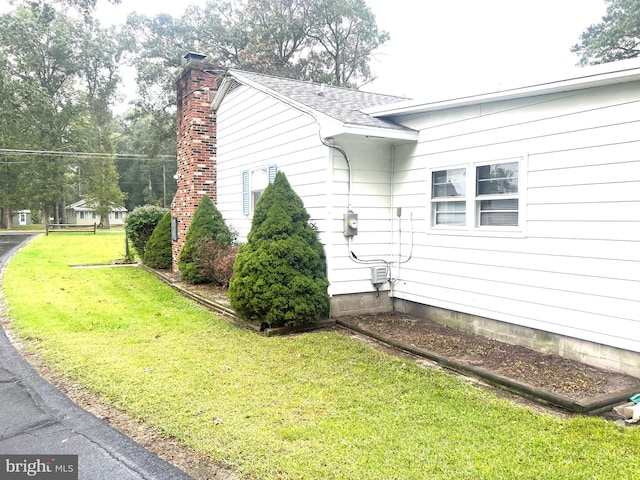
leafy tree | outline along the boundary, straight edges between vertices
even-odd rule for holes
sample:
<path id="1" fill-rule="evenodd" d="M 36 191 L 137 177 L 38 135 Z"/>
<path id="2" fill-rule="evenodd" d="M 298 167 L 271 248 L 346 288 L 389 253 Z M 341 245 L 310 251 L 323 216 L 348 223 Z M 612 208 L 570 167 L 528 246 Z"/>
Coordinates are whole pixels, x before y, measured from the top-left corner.
<path id="1" fill-rule="evenodd" d="M 232 235 L 229 229 L 223 220 L 222 216 L 209 197 L 205 195 L 202 199 L 194 214 L 191 224 L 187 232 L 185 240 L 178 262 L 178 266 L 181 273 L 181 278 L 191 284 L 207 283 L 212 280 L 203 276 L 199 265 L 197 261 L 198 243 L 201 239 L 208 238 L 212 238 L 221 245 L 226 246 L 230 246 L 232 239 Z"/>
<path id="2" fill-rule="evenodd" d="M 157 141 L 168 138 L 166 127 L 169 123 L 175 131 L 175 80 L 183 64 L 183 57 L 187 51 L 199 51 L 208 55 L 208 61 L 221 69 L 236 68 L 268 74 L 345 86 L 362 85 L 372 80 L 372 74 L 368 66 L 374 51 L 390 38 L 386 32 L 379 31 L 373 13 L 363 0 L 229 0 L 207 2 L 204 7 L 190 6 L 179 19 L 163 14 L 151 18 L 138 14 L 130 15 L 127 24 L 131 36 L 137 39 L 130 47 L 136 69 L 139 100 L 136 104 L 137 115 L 150 115 L 160 133 L 153 135 Z"/>
<path id="3" fill-rule="evenodd" d="M 134 209 L 127 217 L 125 224 L 125 230 L 129 240 L 140 258 L 144 260 L 146 245 L 154 230 L 160 221 L 166 214 L 167 210 L 161 207 L 153 205 L 146 205 Z"/>
<path id="4" fill-rule="evenodd" d="M 590 26 L 582 33 L 580 43 L 573 46 L 571 50 L 580 56 L 579 65 L 597 64 L 637 57 L 640 53 L 640 3 L 636 0 L 605 0 L 607 7 L 606 13 L 601 22 Z"/>
<path id="5" fill-rule="evenodd" d="M 134 154 L 139 156 L 120 156 L 117 161 L 120 188 L 126 195 L 125 205 L 130 211 L 138 206 L 146 204 L 156 204 L 164 207 L 168 206 L 177 189 L 177 185 L 174 175 L 176 171 L 176 137 L 174 127 L 175 119 L 168 115 L 159 116 L 131 114 L 118 119 L 118 135 L 115 141 L 116 145 L 116 151 L 123 154 Z"/>
<path id="6" fill-rule="evenodd" d="M 144 258 L 144 264 L 152 268 L 163 269 L 171 269 L 172 265 L 172 251 L 171 228 L 171 212 L 167 212 L 156 226 L 145 247 Z"/>
<path id="7" fill-rule="evenodd" d="M 257 203 L 248 242 L 240 247 L 234 267 L 234 273 L 229 286 L 229 298 L 234 309 L 245 318 L 261 324 L 265 323 L 272 327 L 310 323 L 327 316 L 329 312 L 328 282 L 326 275 L 326 260 L 323 247 L 318 239 L 317 232 L 309 223 L 310 218 L 301 200 L 291 187 L 283 172 L 278 172 L 273 183 L 267 187 Z"/>
<path id="8" fill-rule="evenodd" d="M 63 150 L 73 121 L 79 110 L 78 99 L 73 83 L 79 68 L 77 59 L 79 43 L 77 23 L 60 14 L 51 5 L 31 3 L 29 8 L 19 7 L 16 11 L 0 17 L 0 47 L 5 53 L 7 73 L 13 80 L 14 90 L 10 93 L 20 105 L 14 114 L 24 129 L 14 140 L 16 146 L 26 149 L 34 149 L 47 151 Z M 30 172 L 24 193 L 39 203 L 43 210 L 45 224 L 54 210 L 54 206 L 64 196 L 67 159 L 57 156 L 43 156 L 30 159 Z"/>
<path id="9" fill-rule="evenodd" d="M 118 79 L 116 74 L 122 49 L 117 42 L 118 35 L 101 29 L 88 18 L 74 19 L 45 2 L 25 2 L 14 11 L 0 16 L 0 60 L 3 64 L 2 84 L 4 88 L 0 92 L 0 109 L 12 107 L 10 115 L 14 128 L 3 129 L 3 143 L 17 149 L 45 151 L 49 154 L 20 158 L 20 196 L 0 193 L 3 210 L 18 208 L 42 209 L 44 222 L 48 223 L 51 215 L 57 220 L 62 219 L 65 203 L 77 200 L 80 193 L 88 193 L 91 201 L 103 212 L 108 212 L 113 204 L 121 204 L 122 194 L 118 191 L 113 159 L 96 162 L 83 162 L 76 157 L 60 155 L 54 152 L 80 150 L 106 153 L 113 153 L 109 104 L 113 99 Z M 92 2 L 71 1 L 63 3 L 79 7 L 92 8 Z M 17 168 L 12 165 L 10 174 L 14 175 Z"/>
<path id="10" fill-rule="evenodd" d="M 389 33 L 377 31 L 374 13 L 367 7 L 364 0 L 324 0 L 317 3 L 312 11 L 314 21 L 310 28 L 309 37 L 318 43 L 312 47 L 313 52 L 310 58 L 313 69 L 310 76 L 314 79 L 340 86 L 356 86 L 355 80 L 359 79 L 366 82 L 373 80 L 369 64 L 372 52 L 389 39 Z"/>

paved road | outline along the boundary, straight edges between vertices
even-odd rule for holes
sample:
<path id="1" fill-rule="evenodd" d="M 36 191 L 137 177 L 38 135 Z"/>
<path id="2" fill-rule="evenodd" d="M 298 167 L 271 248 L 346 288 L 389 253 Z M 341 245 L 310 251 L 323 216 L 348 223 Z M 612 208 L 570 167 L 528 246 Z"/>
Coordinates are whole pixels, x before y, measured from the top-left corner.
<path id="1" fill-rule="evenodd" d="M 78 455 L 78 478 L 84 480 L 174 480 L 191 479 L 188 475 L 115 430 L 90 413 L 80 408 L 59 390 L 44 380 L 16 350 L 8 339 L 4 331 L 0 328 L 0 455 L 14 454 L 27 455 Z M 0 267 L 23 242 L 29 239 L 30 235 L 0 235 Z M 0 478 L 4 478 L 5 471 L 0 463 Z"/>

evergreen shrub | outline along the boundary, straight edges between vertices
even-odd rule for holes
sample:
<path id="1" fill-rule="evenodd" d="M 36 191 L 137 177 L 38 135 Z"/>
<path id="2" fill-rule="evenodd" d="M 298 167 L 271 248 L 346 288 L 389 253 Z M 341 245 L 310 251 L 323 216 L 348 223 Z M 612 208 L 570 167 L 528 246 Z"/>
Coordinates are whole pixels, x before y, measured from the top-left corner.
<path id="1" fill-rule="evenodd" d="M 278 172 L 273 183 L 266 188 L 257 203 L 247 243 L 241 246 L 234 265 L 234 274 L 230 282 L 228 294 L 232 306 L 241 316 L 256 323 L 267 324 L 271 327 L 296 326 L 315 322 L 329 315 L 328 281 L 326 274 L 326 260 L 323 247 L 318 238 L 316 229 L 309 223 L 310 217 L 301 200 L 291 187 L 284 173 Z"/>
<path id="2" fill-rule="evenodd" d="M 209 283 L 212 281 L 201 274 L 201 269 L 197 261 L 198 242 L 202 239 L 207 238 L 211 238 L 223 246 L 228 247 L 232 242 L 233 236 L 230 230 L 225 223 L 222 216 L 208 196 L 204 196 L 195 212 L 190 226 L 187 232 L 184 245 L 179 258 L 178 265 L 182 279 L 191 284 Z"/>
<path id="3" fill-rule="evenodd" d="M 171 269 L 172 265 L 172 251 L 171 228 L 171 212 L 167 212 L 156 226 L 145 247 L 144 260 L 144 264 L 152 268 L 161 269 Z"/>
<path id="4" fill-rule="evenodd" d="M 168 210 L 164 208 L 154 205 L 146 205 L 135 208 L 127 217 L 125 224 L 125 230 L 129 241 L 140 258 L 144 259 L 146 245 L 155 228 Z"/>

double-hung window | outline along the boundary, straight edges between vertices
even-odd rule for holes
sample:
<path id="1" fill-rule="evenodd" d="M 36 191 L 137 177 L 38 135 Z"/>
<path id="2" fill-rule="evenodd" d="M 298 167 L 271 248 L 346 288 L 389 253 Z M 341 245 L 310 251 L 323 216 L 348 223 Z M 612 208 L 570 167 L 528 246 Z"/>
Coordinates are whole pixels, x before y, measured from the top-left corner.
<path id="1" fill-rule="evenodd" d="M 518 226 L 519 201 L 518 196 L 518 175 L 519 167 L 518 162 L 511 162 L 476 166 L 476 223 L 477 227 Z"/>
<path id="2" fill-rule="evenodd" d="M 515 159 L 498 163 L 471 164 L 444 169 L 435 169 L 431 171 L 431 226 L 440 229 L 474 229 L 478 231 L 517 227 L 520 225 L 521 219 L 519 214 L 521 189 L 519 177 L 520 159 Z"/>
<path id="3" fill-rule="evenodd" d="M 466 168 L 457 168 L 455 169 L 432 171 L 432 221 L 434 226 L 442 225 L 459 226 L 466 225 Z"/>

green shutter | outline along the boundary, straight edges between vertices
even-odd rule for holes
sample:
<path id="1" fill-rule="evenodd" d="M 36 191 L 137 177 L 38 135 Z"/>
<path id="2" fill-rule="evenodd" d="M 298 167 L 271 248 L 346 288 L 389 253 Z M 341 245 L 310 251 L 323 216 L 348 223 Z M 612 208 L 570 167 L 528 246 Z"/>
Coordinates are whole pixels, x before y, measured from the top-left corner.
<path id="1" fill-rule="evenodd" d="M 243 215 L 248 216 L 250 212 L 250 202 L 249 179 L 249 172 L 250 171 L 246 170 L 242 172 L 242 205 Z"/>

